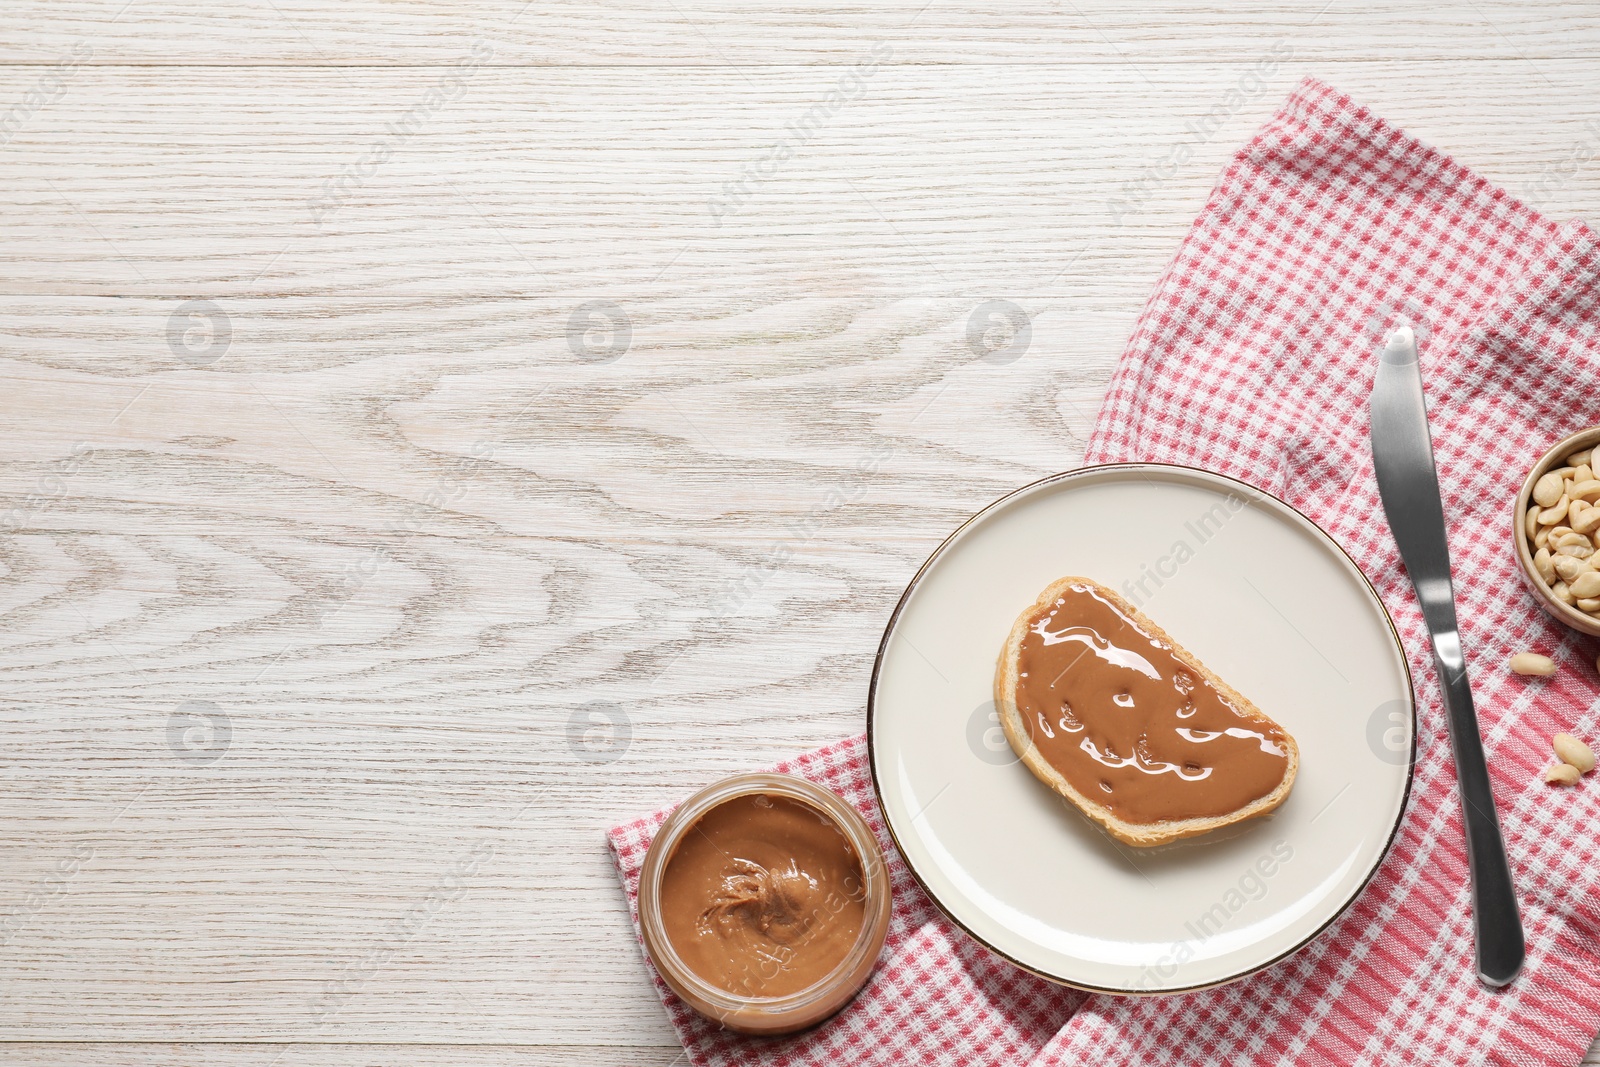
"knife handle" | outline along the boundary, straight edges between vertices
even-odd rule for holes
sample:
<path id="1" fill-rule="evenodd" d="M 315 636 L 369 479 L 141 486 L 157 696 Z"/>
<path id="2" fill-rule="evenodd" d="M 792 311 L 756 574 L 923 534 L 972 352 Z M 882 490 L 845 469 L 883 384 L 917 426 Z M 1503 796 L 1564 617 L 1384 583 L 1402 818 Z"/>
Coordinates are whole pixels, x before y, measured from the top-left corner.
<path id="1" fill-rule="evenodd" d="M 1509 865 L 1504 846 L 1458 632 L 1447 630 L 1434 634 L 1433 648 L 1447 715 L 1463 811 L 1468 860 L 1471 872 L 1477 972 L 1481 981 L 1494 988 L 1508 985 L 1521 970 L 1525 957 L 1525 939 Z"/>

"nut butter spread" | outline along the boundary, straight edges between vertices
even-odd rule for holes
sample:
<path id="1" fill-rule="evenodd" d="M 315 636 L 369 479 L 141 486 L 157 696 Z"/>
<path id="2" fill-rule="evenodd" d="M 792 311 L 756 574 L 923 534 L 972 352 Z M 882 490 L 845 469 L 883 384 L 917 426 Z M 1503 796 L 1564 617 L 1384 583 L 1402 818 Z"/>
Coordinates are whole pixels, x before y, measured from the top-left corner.
<path id="1" fill-rule="evenodd" d="M 865 922 L 865 886 L 860 862 L 847 838 L 829 817 L 803 802 L 763 793 L 731 798 L 706 812 L 684 837 L 664 868 L 660 895 L 662 916 L 668 940 L 685 965 L 707 983 L 732 993 L 752 997 L 780 997 L 799 992 L 827 977 L 851 953 Z"/>
<path id="2" fill-rule="evenodd" d="M 1170 644 L 1154 636 L 1089 585 L 1073 584 L 1033 616 L 1018 658 L 1017 710 L 1039 752 L 1079 793 L 1108 808 L 1120 819 L 1137 824 L 1226 815 L 1275 790 L 1289 769 L 1284 732 L 1275 725 L 1241 713 L 1202 671 L 1176 657 Z"/>

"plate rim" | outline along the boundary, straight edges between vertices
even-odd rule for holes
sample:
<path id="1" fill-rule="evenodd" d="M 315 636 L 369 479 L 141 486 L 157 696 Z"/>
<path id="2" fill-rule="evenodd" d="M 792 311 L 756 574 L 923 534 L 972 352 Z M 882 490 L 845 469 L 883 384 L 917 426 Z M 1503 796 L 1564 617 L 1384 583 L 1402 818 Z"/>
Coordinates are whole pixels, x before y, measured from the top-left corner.
<path id="1" fill-rule="evenodd" d="M 1320 524 L 1282 498 L 1235 477 L 1191 465 L 1157 462 L 1115 462 L 1086 465 L 1048 475 L 1009 491 L 969 516 L 941 541 L 918 568 L 905 587 L 887 621 L 873 663 L 866 701 L 866 740 L 874 800 L 894 848 L 919 888 L 947 920 L 986 950 L 1025 971 L 1055 984 L 1092 993 L 1135 997 L 1168 996 L 1211 989 L 1234 982 L 1274 966 L 1308 946 L 1345 915 L 1369 885 L 1392 850 L 1407 809 L 1415 777 L 1419 726 L 1416 687 L 1410 661 L 1389 609 L 1360 565 Z M 1252 496 L 1266 496 L 1298 516 L 1348 563 L 1379 608 L 1404 672 L 1411 723 L 1409 756 L 1402 793 L 1387 838 L 1369 868 L 1332 915 L 1302 940 L 1270 959 L 1215 980 L 1155 990 L 1144 990 L 1102 986 L 1054 975 L 1020 960 L 976 933 L 957 917 L 930 887 L 902 847 L 883 797 L 874 724 L 880 675 L 890 639 L 911 596 L 935 562 L 964 531 L 1019 496 L 1086 475 L 1150 468 L 1194 474 L 1239 486 Z"/>

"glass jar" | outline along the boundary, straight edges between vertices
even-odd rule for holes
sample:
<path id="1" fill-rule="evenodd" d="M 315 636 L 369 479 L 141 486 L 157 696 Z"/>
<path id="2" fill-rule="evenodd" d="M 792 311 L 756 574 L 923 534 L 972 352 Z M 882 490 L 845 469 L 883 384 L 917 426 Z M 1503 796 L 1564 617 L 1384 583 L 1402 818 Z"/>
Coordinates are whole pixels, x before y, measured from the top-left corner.
<path id="1" fill-rule="evenodd" d="M 813 1026 L 837 1012 L 857 993 L 872 972 L 885 939 L 890 914 L 891 894 L 887 870 L 876 838 L 857 811 L 831 791 L 788 774 L 748 773 L 722 780 L 691 796 L 670 815 L 653 839 L 642 868 L 638 899 L 639 920 L 646 952 L 667 985 L 691 1008 L 737 1032 L 761 1035 L 785 1034 Z M 761 794 L 800 802 L 825 817 L 838 829 L 854 851 L 862 873 L 864 913 L 861 928 L 852 948 L 826 976 L 795 993 L 775 997 L 748 996 L 712 984 L 688 967 L 670 942 L 662 912 L 662 878 L 681 841 L 709 811 L 735 798 Z"/>

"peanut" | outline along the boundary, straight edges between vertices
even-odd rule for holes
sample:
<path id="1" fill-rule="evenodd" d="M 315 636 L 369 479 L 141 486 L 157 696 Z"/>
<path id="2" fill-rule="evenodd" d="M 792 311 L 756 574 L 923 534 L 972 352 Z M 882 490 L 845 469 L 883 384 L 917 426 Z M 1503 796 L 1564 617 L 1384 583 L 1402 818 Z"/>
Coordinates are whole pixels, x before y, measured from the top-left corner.
<path id="1" fill-rule="evenodd" d="M 1580 779 L 1580 775 L 1576 768 L 1562 762 L 1550 768 L 1545 773 L 1545 781 L 1550 784 L 1568 786 L 1577 785 Z"/>
<path id="2" fill-rule="evenodd" d="M 1540 511 L 1537 519 L 1541 524 L 1552 525 L 1556 524 L 1566 517 L 1570 507 L 1570 502 L 1568 497 L 1564 492 L 1556 503 Z M 1600 481 L 1594 484 L 1600 487 Z"/>
<path id="3" fill-rule="evenodd" d="M 1546 677 L 1552 675 L 1556 672 L 1557 667 L 1554 661 L 1548 657 L 1539 654 L 1526 652 L 1514 655 L 1510 661 L 1510 668 L 1514 673 L 1525 676 L 1537 676 Z"/>
<path id="4" fill-rule="evenodd" d="M 1561 581 L 1569 583 L 1590 568 L 1583 561 L 1571 555 L 1563 553 L 1558 553 L 1550 558 L 1551 567 L 1559 576 Z M 1543 548 L 1539 552 L 1545 552 L 1548 550 Z"/>
<path id="5" fill-rule="evenodd" d="M 1600 526 L 1600 507 L 1589 506 L 1582 509 L 1578 514 L 1574 515 L 1569 506 L 1569 521 L 1574 531 L 1586 535 L 1594 533 Z"/>
<path id="6" fill-rule="evenodd" d="M 1533 500 L 1541 506 L 1547 508 L 1556 504 L 1563 494 L 1564 484 L 1564 479 L 1559 473 L 1552 471 L 1544 475 L 1536 482 L 1532 492 Z"/>
<path id="7" fill-rule="evenodd" d="M 1555 735 L 1552 743 L 1556 756 L 1566 764 L 1575 768 L 1580 774 L 1592 771 L 1596 764 L 1595 754 L 1586 744 L 1571 734 L 1563 732 Z"/>
<path id="8" fill-rule="evenodd" d="M 1600 596 L 1600 572 L 1589 570 L 1568 581 L 1569 591 L 1574 598 L 1583 599 Z"/>
<path id="9" fill-rule="evenodd" d="M 1552 584 L 1556 579 L 1556 573 L 1552 561 L 1551 554 L 1547 547 L 1540 547 L 1534 556 L 1534 565 L 1540 576 L 1547 584 Z"/>

